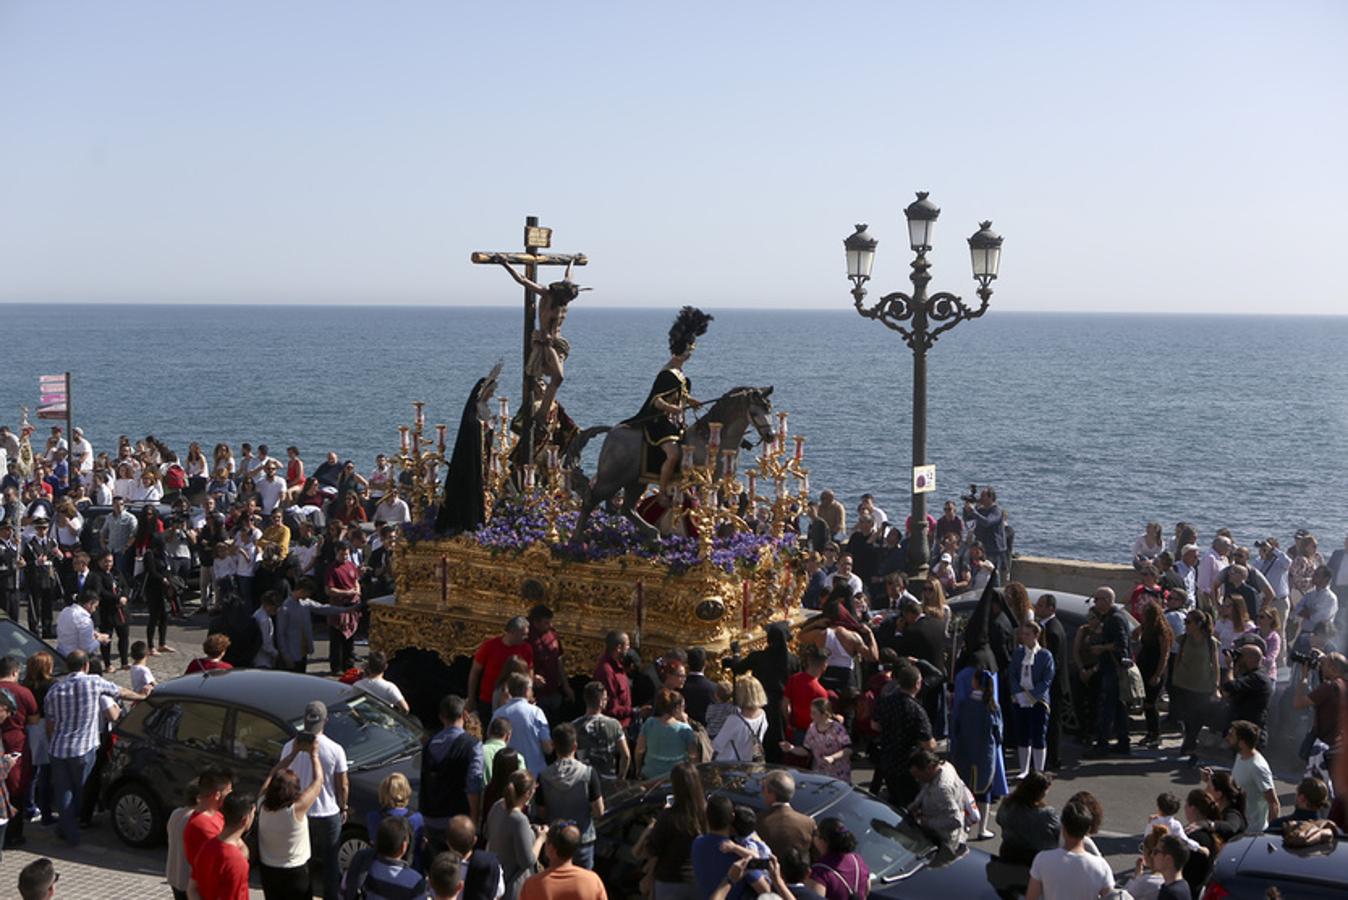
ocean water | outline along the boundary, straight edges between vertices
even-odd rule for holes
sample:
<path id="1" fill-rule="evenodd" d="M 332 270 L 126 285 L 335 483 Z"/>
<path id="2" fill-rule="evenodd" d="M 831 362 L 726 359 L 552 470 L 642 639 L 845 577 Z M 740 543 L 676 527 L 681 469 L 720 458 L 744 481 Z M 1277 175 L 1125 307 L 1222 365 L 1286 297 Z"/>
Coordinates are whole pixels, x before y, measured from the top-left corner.
<path id="1" fill-rule="evenodd" d="M 1343 499 L 1348 495 L 1348 318 L 1214 317 L 1003 313 L 994 310 L 944 335 L 929 354 L 929 460 L 937 465 L 936 508 L 974 483 L 995 485 L 1024 553 L 1123 562 L 1147 520 L 1160 520 L 1168 535 L 1180 518 L 1197 523 L 1203 538 L 1228 525 L 1242 542 L 1306 527 L 1320 535 L 1322 550 L 1338 546 L 1348 529 Z M 184 451 L 189 440 L 266 443 L 277 453 L 294 442 L 312 468 L 330 448 L 367 470 L 377 452 L 397 450 L 397 425 L 411 422 L 413 399 L 428 402 L 428 423 L 449 423 L 451 440 L 469 389 L 499 358 L 506 361 L 502 390 L 518 405 L 522 313 L 509 308 L 60 305 L 0 306 L 5 338 L 0 374 L 0 422 L 17 425 L 21 404 L 37 410 L 37 375 L 72 371 L 75 418 L 98 451 L 115 448 L 116 436 L 153 434 Z M 872 491 L 892 519 L 907 515 L 911 435 L 911 353 L 897 335 L 851 311 L 718 311 L 688 368 L 696 398 L 711 398 L 736 384 L 772 385 L 775 408 L 790 412 L 790 432 L 803 435 L 813 491 L 831 487 L 852 511 L 861 492 Z M 580 425 L 609 424 L 636 412 L 667 353 L 665 334 L 675 310 L 588 308 L 582 298 L 572 309 L 564 332 L 573 345 L 560 398 Z"/>

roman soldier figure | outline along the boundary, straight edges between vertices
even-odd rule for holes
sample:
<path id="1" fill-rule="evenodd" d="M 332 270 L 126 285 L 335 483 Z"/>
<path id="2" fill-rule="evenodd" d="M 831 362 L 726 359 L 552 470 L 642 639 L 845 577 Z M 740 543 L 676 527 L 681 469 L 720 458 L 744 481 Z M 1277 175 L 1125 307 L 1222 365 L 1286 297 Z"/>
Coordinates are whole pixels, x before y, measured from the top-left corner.
<path id="1" fill-rule="evenodd" d="M 679 313 L 669 333 L 668 341 L 671 357 L 657 375 L 646 400 L 637 415 L 622 424 L 641 428 L 650 452 L 663 451 L 663 461 L 660 465 L 659 490 L 667 502 L 670 496 L 670 484 L 681 459 L 681 442 L 684 432 L 684 412 L 688 407 L 696 408 L 702 405 L 691 397 L 691 380 L 682 372 L 696 345 L 696 339 L 705 333 L 713 317 L 691 306 L 685 306 Z"/>

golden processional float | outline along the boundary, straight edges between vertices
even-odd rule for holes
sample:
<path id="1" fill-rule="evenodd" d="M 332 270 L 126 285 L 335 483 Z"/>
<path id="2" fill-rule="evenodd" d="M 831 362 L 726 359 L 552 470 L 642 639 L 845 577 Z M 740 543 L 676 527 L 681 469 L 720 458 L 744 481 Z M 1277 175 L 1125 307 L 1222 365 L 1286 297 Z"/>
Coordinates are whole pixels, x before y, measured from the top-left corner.
<path id="1" fill-rule="evenodd" d="M 678 647 L 702 646 L 712 658 L 730 653 L 732 643 L 745 650 L 765 647 L 767 624 L 783 621 L 797 622 L 806 581 L 797 550 L 797 537 L 786 522 L 804 510 L 809 492 L 808 472 L 803 466 L 803 437 L 795 436 L 788 452 L 787 413 L 776 413 L 777 430 L 740 477 L 738 451 L 720 447 L 720 423 L 709 423 L 706 461 L 695 462 L 691 445 L 686 445 L 673 506 L 682 512 L 672 534 L 647 537 L 616 513 L 595 512 L 583 535 L 572 534 L 581 506 L 562 456 L 553 446 L 543 449 L 540 464 L 511 465 L 520 440 L 512 431 L 507 399 L 501 398 L 494 428 L 484 428 L 484 494 L 487 520 L 474 532 L 442 537 L 426 521 L 409 525 L 395 555 L 395 594 L 371 605 L 370 646 L 392 656 L 405 647 L 433 651 L 447 664 L 473 653 L 481 642 L 502 632 L 506 620 L 543 602 L 555 612 L 555 625 L 563 641 L 570 675 L 589 675 L 611 629 L 627 632 L 648 659 Z M 413 427 L 403 429 L 402 451 L 395 457 L 411 509 L 432 510 L 443 499 L 438 470 L 445 462 L 444 425 L 434 446 L 426 439 L 420 402 Z M 759 496 L 759 486 L 771 486 L 770 496 Z"/>
<path id="2" fill-rule="evenodd" d="M 609 432 L 606 445 L 623 427 L 591 429 L 581 437 L 556 398 L 570 346 L 560 333 L 569 303 L 585 290 L 571 281 L 572 268 L 589 263 L 583 254 L 550 254 L 552 231 L 530 216 L 524 227 L 524 252 L 474 252 L 473 264 L 500 266 L 524 289 L 524 361 L 520 408 L 513 420 L 505 396 L 493 396 L 501 366 L 477 383 L 467 401 L 451 459 L 446 452 L 446 426 L 426 427 L 424 403 L 415 402 L 413 424 L 401 428 L 400 452 L 394 457 L 415 522 L 406 528 L 395 555 L 395 594 L 371 604 L 370 645 L 392 656 L 406 647 L 435 652 L 446 665 L 472 653 L 483 640 L 501 633 L 506 620 L 541 603 L 553 609 L 571 674 L 590 674 L 609 630 L 626 631 L 648 659 L 677 647 L 702 646 L 713 656 L 766 645 L 766 625 L 796 618 L 807 580 L 799 566 L 796 535 L 786 522 L 805 510 L 809 489 L 801 436 L 788 451 L 787 415 L 771 412 L 770 388 L 736 388 L 721 396 L 685 434 L 681 464 L 659 530 L 633 516 L 637 498 L 624 495 L 625 515 L 593 507 L 598 496 L 580 468 L 580 452 L 591 433 Z M 470 494 L 475 512 L 461 527 L 445 528 L 445 505 L 453 514 Z M 739 454 L 751 430 L 760 440 L 759 453 L 740 476 Z M 562 280 L 544 285 L 537 280 L 540 267 L 566 267 Z M 461 455 L 475 457 L 467 480 L 454 473 Z"/>

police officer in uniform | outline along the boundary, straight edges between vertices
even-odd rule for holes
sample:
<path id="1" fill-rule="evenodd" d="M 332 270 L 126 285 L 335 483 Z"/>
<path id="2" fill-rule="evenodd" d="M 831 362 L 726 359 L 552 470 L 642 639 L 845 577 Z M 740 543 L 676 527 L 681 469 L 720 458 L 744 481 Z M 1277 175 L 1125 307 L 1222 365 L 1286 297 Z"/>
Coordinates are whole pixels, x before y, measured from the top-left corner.
<path id="1" fill-rule="evenodd" d="M 20 604 L 20 570 L 24 564 L 20 545 L 16 542 L 13 522 L 7 519 L 0 522 L 0 607 L 12 621 L 18 621 Z"/>
<path id="2" fill-rule="evenodd" d="M 28 598 L 27 620 L 29 630 L 46 638 L 55 637 L 53 610 L 56 599 L 60 594 L 60 583 L 55 563 L 61 558 L 60 547 L 54 535 L 50 531 L 48 519 L 38 518 L 33 523 L 35 534 L 28 539 L 23 552 Z"/>

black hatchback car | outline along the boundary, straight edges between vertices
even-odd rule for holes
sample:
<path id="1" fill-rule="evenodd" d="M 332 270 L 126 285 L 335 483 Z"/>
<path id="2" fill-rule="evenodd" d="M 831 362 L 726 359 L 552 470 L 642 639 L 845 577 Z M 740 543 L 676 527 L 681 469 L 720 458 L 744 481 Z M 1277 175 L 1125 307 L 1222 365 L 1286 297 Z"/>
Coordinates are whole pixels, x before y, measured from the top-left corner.
<path id="1" fill-rule="evenodd" d="M 963 898 L 969 900 L 1019 896 L 1014 878 L 1003 885 L 994 858 L 979 849 L 967 849 L 956 855 L 937 847 L 906 815 L 868 792 L 837 779 L 815 773 L 793 770 L 797 788 L 791 804 L 794 809 L 813 818 L 840 817 L 858 840 L 858 849 L 871 872 L 870 896 L 880 898 Z M 639 897 L 642 865 L 631 853 L 639 837 L 664 804 L 671 787 L 667 780 L 657 780 L 620 789 L 605 799 L 608 811 L 596 824 L 596 871 L 603 878 L 610 897 Z M 760 764 L 703 764 L 698 769 L 708 796 L 723 795 L 760 813 L 764 807 L 759 781 L 770 768 Z"/>
<path id="2" fill-rule="evenodd" d="M 325 702 L 330 714 L 324 733 L 345 748 L 349 765 L 349 820 L 342 831 L 342 865 L 367 842 L 366 815 L 379 810 L 377 790 L 384 777 L 399 770 L 417 785 L 423 732 L 413 720 L 376 698 L 352 686 L 315 676 L 264 670 L 227 670 L 179 677 L 158 686 L 148 700 L 138 704 L 116 725 L 112 755 L 104 780 L 103 799 L 119 839 L 132 846 L 151 846 L 163 840 L 168 813 L 183 802 L 185 785 L 203 769 L 212 765 L 232 770 L 237 790 L 255 792 L 280 756 L 283 747 L 302 726 L 304 706 L 313 699 Z"/>

